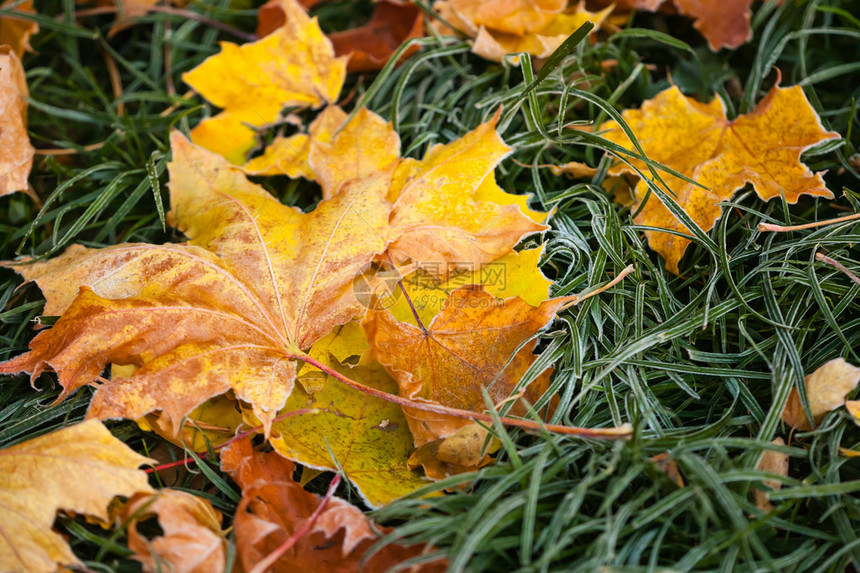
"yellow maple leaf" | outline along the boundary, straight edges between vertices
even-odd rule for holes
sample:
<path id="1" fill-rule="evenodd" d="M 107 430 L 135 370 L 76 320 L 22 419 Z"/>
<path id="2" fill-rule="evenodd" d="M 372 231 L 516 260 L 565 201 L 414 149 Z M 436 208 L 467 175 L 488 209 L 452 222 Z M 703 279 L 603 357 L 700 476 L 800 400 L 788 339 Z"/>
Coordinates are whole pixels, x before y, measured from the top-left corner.
<path id="1" fill-rule="evenodd" d="M 840 137 L 837 133 L 824 130 L 818 116 L 807 100 L 801 87 L 781 88 L 775 85 L 753 111 L 730 121 L 726 118 L 724 103 L 717 97 L 705 105 L 685 96 L 674 85 L 644 103 L 640 110 L 625 110 L 621 115 L 632 130 L 648 157 L 669 167 L 701 184 L 704 188 L 665 173 L 660 173 L 679 205 L 703 231 L 711 230 L 722 213 L 719 205 L 749 182 L 764 201 L 783 195 L 788 203 L 796 203 L 801 195 L 833 197 L 819 174 L 814 174 L 798 160 L 802 152 L 815 144 Z M 650 246 L 662 256 L 669 271 L 679 274 L 678 264 L 691 241 L 685 237 L 658 231 L 645 231 Z M 652 194 L 634 219 L 637 224 L 653 226 L 690 235 L 689 230 Z M 600 125 L 603 137 L 629 149 L 634 149 L 621 127 L 613 120 Z M 637 158 L 610 168 L 610 175 L 641 172 L 649 177 L 647 165 Z M 649 186 L 641 179 L 635 189 L 636 210 L 646 195 Z"/>
<path id="2" fill-rule="evenodd" d="M 298 133 L 288 137 L 278 136 L 269 144 L 261 155 L 250 160 L 243 166 L 244 172 L 250 175 L 285 175 L 292 178 L 303 177 L 314 181 L 317 176 L 309 161 L 309 155 L 314 145 L 328 142 L 342 125 L 346 119 L 347 115 L 342 109 L 336 106 L 327 106 L 308 127 L 307 133 Z"/>
<path id="3" fill-rule="evenodd" d="M 67 510 L 96 517 L 104 521 L 108 520 L 107 506 L 115 496 L 131 496 L 134 492 L 151 492 L 145 472 L 136 469 L 142 464 L 153 461 L 136 453 L 115 437 L 99 421 L 91 420 L 0 450 L 0 505 L 2 512 L 0 523 L 0 571 L 26 571 L 30 573 L 48 573 L 56 570 L 58 564 L 80 564 L 61 535 L 51 530 L 58 510 Z"/>
<path id="4" fill-rule="evenodd" d="M 346 57 L 335 58 L 331 44 L 322 32 L 315 17 L 311 19 L 294 0 L 282 4 L 288 13 L 284 26 L 261 40 L 240 46 L 229 42 L 221 42 L 222 51 L 182 76 L 184 81 L 216 106 L 223 108 L 221 113 L 201 123 L 190 132 L 194 142 L 225 157 L 234 164 L 244 164 L 249 150 L 255 145 L 254 127 L 262 127 L 276 121 L 286 106 L 318 107 L 334 101 L 339 95 L 346 73 Z"/>
<path id="5" fill-rule="evenodd" d="M 368 504 L 376 508 L 428 484 L 427 480 L 409 470 L 406 462 L 413 449 L 413 441 L 404 415 L 400 406 L 366 394 L 314 369 L 306 374 L 303 367 L 300 382 L 309 374 L 315 382 L 295 389 L 284 408 L 285 413 L 309 408 L 315 411 L 289 416 L 274 424 L 275 436 L 270 441 L 274 448 L 286 458 L 317 469 L 340 470 L 352 481 Z M 396 394 L 398 386 L 381 364 L 370 358 L 370 347 L 358 322 L 351 322 L 334 331 L 312 348 L 309 354 L 324 364 L 361 383 L 385 392 Z M 361 356 L 359 362 L 353 366 L 341 364 L 336 354 L 342 345 L 350 346 L 347 354 Z"/>

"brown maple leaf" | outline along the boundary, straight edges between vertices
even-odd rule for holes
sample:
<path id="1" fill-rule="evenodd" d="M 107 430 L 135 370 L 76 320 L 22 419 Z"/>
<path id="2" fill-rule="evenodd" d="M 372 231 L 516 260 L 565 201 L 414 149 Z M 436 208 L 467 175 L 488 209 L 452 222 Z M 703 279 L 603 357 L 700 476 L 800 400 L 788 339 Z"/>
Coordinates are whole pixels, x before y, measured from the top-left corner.
<path id="1" fill-rule="evenodd" d="M 72 249 L 60 262 L 36 263 L 33 272 L 16 267 L 45 286 L 68 280 L 64 269 L 74 267 L 73 278 L 88 277 L 83 288 L 54 327 L 39 334 L 31 343 L 31 351 L 0 365 L 0 373 L 31 372 L 33 380 L 48 367 L 56 371 L 64 389 L 61 398 L 82 385 L 93 383 L 106 364 L 134 364 L 133 375 L 108 381 L 96 392 L 88 416 L 101 418 L 120 417 L 136 419 L 159 409 L 169 417 L 177 434 L 183 417 L 208 398 L 233 389 L 237 397 L 250 403 L 268 431 L 273 415 L 282 408 L 294 385 L 297 357 L 315 341 L 364 309 L 352 290 L 353 278 L 376 256 L 386 249 L 389 205 L 384 199 L 389 175 L 384 173 L 353 182 L 309 214 L 283 205 L 222 158 L 188 142 L 182 135 L 172 137 L 174 158 L 170 166 L 171 211 L 168 219 L 189 237 L 191 245 L 125 245 L 99 250 Z"/>
<path id="2" fill-rule="evenodd" d="M 652 12 L 659 10 L 675 13 L 675 11 L 693 20 L 694 26 L 706 39 L 711 50 L 716 52 L 722 48 L 734 49 L 752 39 L 752 30 L 750 25 L 752 0 L 596 0 L 600 5 L 616 7 L 616 12 L 627 11 L 633 9 Z"/>
<path id="3" fill-rule="evenodd" d="M 242 487 L 243 496 L 236 513 L 234 526 L 240 563 L 246 573 L 283 544 L 288 537 L 308 526 L 308 531 L 271 566 L 275 573 L 318 570 L 330 573 L 381 573 L 406 560 L 432 551 L 424 546 L 405 547 L 389 543 L 361 564 L 362 555 L 380 538 L 369 519 L 357 508 L 338 498 L 331 498 L 312 523 L 308 523 L 322 500 L 318 496 L 306 491 L 292 479 L 294 464 L 275 453 L 255 452 L 249 440 L 240 440 L 232 444 L 222 452 L 222 468 Z M 432 562 L 409 570 L 416 572 L 427 573 L 445 570 L 444 562 L 437 559 Z"/>

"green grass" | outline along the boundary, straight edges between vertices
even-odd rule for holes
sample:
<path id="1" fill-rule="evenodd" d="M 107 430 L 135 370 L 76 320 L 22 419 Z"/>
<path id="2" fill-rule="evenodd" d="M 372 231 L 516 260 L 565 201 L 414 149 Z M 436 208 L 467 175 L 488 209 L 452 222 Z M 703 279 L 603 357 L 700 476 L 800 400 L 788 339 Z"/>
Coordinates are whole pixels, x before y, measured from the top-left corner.
<path id="1" fill-rule="evenodd" d="M 860 210 L 860 182 L 855 158 L 860 140 L 859 95 L 860 19 L 854 0 L 794 1 L 783 6 L 755 3 L 754 41 L 733 52 L 712 53 L 687 20 L 674 16 L 637 14 L 626 33 L 580 44 L 536 85 L 532 68 L 492 64 L 471 55 L 463 41 L 423 39 L 423 49 L 402 66 L 375 76 L 350 77 L 344 91 L 394 122 L 407 156 L 420 157 L 432 144 L 454 140 L 503 107 L 503 136 L 516 152 L 496 172 L 502 189 L 535 195 L 534 208 L 556 209 L 546 236 L 544 271 L 556 279 L 554 295 L 580 291 L 633 263 L 637 272 L 609 292 L 562 313 L 540 340 L 540 366 L 555 365 L 554 389 L 562 397 L 554 422 L 588 427 L 632 422 L 637 432 L 627 443 L 605 443 L 495 428 L 508 438 L 496 466 L 434 484 L 427 490 L 453 488 L 445 497 L 403 499 L 373 513 L 376 520 L 397 526 L 396 534 L 432 543 L 448 554 L 452 571 L 840 571 L 860 569 L 860 460 L 840 456 L 839 448 L 860 449 L 860 430 L 843 409 L 830 413 L 816 431 L 791 435 L 779 418 L 789 392 L 806 374 L 836 356 L 860 365 L 860 287 L 839 271 L 813 259 L 819 249 L 860 275 L 860 223 L 850 223 L 793 233 L 759 233 L 758 222 L 794 223 L 820 220 Z M 77 155 L 38 157 L 30 179 L 44 206 L 21 194 L 0 198 L 0 259 L 54 255 L 73 242 L 100 247 L 124 241 L 163 242 L 183 239 L 164 223 L 168 131 L 193 127 L 207 112 L 201 98 L 185 99 L 181 75 L 217 50 L 217 41 L 236 39 L 199 21 L 154 13 L 108 41 L 109 15 L 74 21 L 54 16 L 73 13 L 73 0 L 36 2 L 42 31 L 32 41 L 37 52 L 23 58 L 31 91 L 29 131 L 35 147 L 76 149 Z M 705 100 L 717 92 L 728 102 L 730 117 L 749 111 L 775 81 L 774 65 L 782 72 L 782 85 L 802 84 L 825 124 L 844 139 L 805 154 L 807 166 L 828 172 L 824 179 L 838 200 L 762 201 L 748 189 L 736 194 L 713 231 L 693 242 L 677 277 L 666 272 L 629 214 L 600 187 L 607 166 L 602 145 L 564 126 L 607 118 L 609 110 L 635 107 L 672 83 Z M 55 407 L 56 384 L 44 375 L 36 392 L 22 376 L 0 380 L 0 448 L 81 421 L 92 391 L 85 389 Z M 42 300 L 35 286 L 16 290 L 21 280 L 7 269 L 0 272 L 0 360 L 25 350 Z M 61 516 L 58 526 L 93 571 L 134 571 L 124 535 Z M 754 468 L 776 435 L 786 438 L 792 468 L 780 491 L 772 493 L 773 513 L 758 511 L 750 493 L 766 476 Z M 201 473 L 167 484 L 202 491 L 227 516 L 236 509 L 236 488 L 213 465 L 202 462 Z M 187 8 L 247 33 L 255 28 L 255 6 L 194 2 Z M 343 29 L 366 17 L 370 2 L 335 2 L 317 10 L 325 30 Z M 286 203 L 308 206 L 316 200 L 315 186 L 275 177 L 262 182 Z M 571 181 L 537 166 L 576 160 L 603 167 L 593 181 Z M 115 434 L 141 452 L 164 443 L 126 421 L 110 424 Z M 679 489 L 649 458 L 669 451 L 687 483 Z M 125 115 L 118 114 L 105 56 L 115 61 L 122 81 Z M 670 29 L 673 41 L 648 32 Z M 83 146 L 103 142 L 99 150 L 85 151 Z"/>

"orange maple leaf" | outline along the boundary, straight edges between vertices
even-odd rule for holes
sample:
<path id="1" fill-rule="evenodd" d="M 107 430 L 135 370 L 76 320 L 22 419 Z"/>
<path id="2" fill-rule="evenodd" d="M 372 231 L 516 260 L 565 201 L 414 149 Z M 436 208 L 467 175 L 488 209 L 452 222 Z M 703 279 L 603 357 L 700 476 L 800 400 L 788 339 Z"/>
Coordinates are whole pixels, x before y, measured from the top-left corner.
<path id="1" fill-rule="evenodd" d="M 661 175 L 681 207 L 705 231 L 711 230 L 721 215 L 720 203 L 731 198 L 734 192 L 750 182 L 763 200 L 784 196 L 788 203 L 796 203 L 801 195 L 833 197 L 819 174 L 814 174 L 799 161 L 801 153 L 813 145 L 839 137 L 837 133 L 824 130 L 818 117 L 799 86 L 788 88 L 774 87 L 752 112 L 730 121 L 726 117 L 724 103 L 716 96 L 708 105 L 686 97 L 674 85 L 644 103 L 640 110 L 626 110 L 621 115 L 632 130 L 648 157 L 669 167 L 701 184 L 705 189 L 668 174 Z M 645 231 L 650 246 L 665 258 L 666 268 L 675 274 L 679 273 L 678 264 L 691 241 L 683 236 L 657 231 Z M 634 219 L 637 224 L 657 227 L 689 235 L 689 231 L 653 194 Z M 622 146 L 632 148 L 626 134 L 616 122 L 610 121 L 600 126 L 603 137 Z M 610 168 L 610 174 L 631 173 L 649 173 L 644 162 L 633 159 Z M 641 179 L 634 190 L 637 205 L 646 196 L 648 185 Z"/>
<path id="2" fill-rule="evenodd" d="M 242 440 L 233 443 L 221 453 L 222 470 L 229 473 L 243 489 L 243 496 L 236 513 L 234 525 L 239 559 L 245 571 L 250 571 L 294 534 L 307 526 L 307 531 L 271 565 L 274 572 L 323 571 L 330 573 L 381 573 L 406 560 L 431 551 L 423 546 L 405 547 L 390 543 L 373 554 L 366 562 L 361 562 L 364 553 L 380 539 L 376 529 L 360 510 L 340 498 L 329 498 L 320 514 L 313 515 L 322 501 L 318 496 L 306 491 L 292 479 L 294 464 L 275 453 L 255 452 L 249 440 Z M 445 562 L 438 559 L 409 570 L 424 573 L 445 571 Z"/>
<path id="3" fill-rule="evenodd" d="M 571 300 L 562 298 L 551 299 L 535 307 L 516 297 L 500 301 L 485 291 L 482 286 L 467 285 L 452 292 L 442 309 L 429 325 L 398 322 L 387 309 L 369 311 L 363 324 L 376 356 L 398 383 L 401 395 L 415 400 L 432 402 L 464 410 L 481 411 L 486 409 L 483 391 L 487 391 L 495 404 L 507 399 L 536 358 L 532 351 L 537 341 L 531 339 L 554 318 L 557 311 Z M 404 407 L 416 447 L 450 436 L 472 422 L 455 418 Z M 529 387 L 532 404 L 548 387 L 551 370 L 547 369 Z M 519 416 L 527 411 L 519 403 L 512 411 Z"/>
<path id="4" fill-rule="evenodd" d="M 540 58 L 548 57 L 575 31 L 587 21 L 599 26 L 612 10 L 611 6 L 600 12 L 594 13 L 586 11 L 584 0 L 570 8 L 568 0 L 442 0 L 434 3 L 434 8 L 446 22 L 475 40 L 472 51 L 482 57 L 499 62 L 506 54 L 524 52 Z M 443 31 L 448 27 L 440 24 Z"/>
<path id="5" fill-rule="evenodd" d="M 28 189 L 28 177 L 33 163 L 34 149 L 31 144 L 27 132 L 27 108 L 26 99 L 29 95 L 23 68 L 15 52 L 8 46 L 0 46 L 0 196 L 17 191 Z"/>
<path id="6" fill-rule="evenodd" d="M 601 0 L 597 0 L 600 5 L 614 5 L 617 12 L 633 9 L 654 12 L 658 10 L 677 12 L 694 20 L 694 26 L 706 39 L 711 50 L 715 52 L 722 48 L 735 48 L 749 41 L 752 37 L 752 30 L 750 24 L 752 0 L 671 0 Z"/>
<path id="7" fill-rule="evenodd" d="M 56 572 L 58 564 L 70 565 L 79 563 L 62 536 L 52 530 L 58 509 L 94 516 L 105 522 L 108 518 L 107 506 L 115 496 L 131 496 L 134 492 L 151 492 L 145 472 L 136 469 L 142 464 L 153 461 L 136 453 L 112 435 L 100 422 L 92 420 L 74 425 L 7 448 L 0 451 L 0 506 L 3 512 L 0 521 L 0 571 L 26 571 L 31 573 Z"/>
<path id="8" fill-rule="evenodd" d="M 106 364 L 134 364 L 133 375 L 105 382 L 95 394 L 88 416 L 101 418 L 122 417 L 137 419 L 156 410 L 164 411 L 178 433 L 182 418 L 206 399 L 233 389 L 238 397 L 250 403 L 268 431 L 273 415 L 282 408 L 295 382 L 296 357 L 335 326 L 349 320 L 364 308 L 351 291 L 355 275 L 388 245 L 387 172 L 344 185 L 339 194 L 307 214 L 281 204 L 219 156 L 193 145 L 176 133 L 172 139 L 174 158 L 169 167 L 172 210 L 168 218 L 191 239 L 191 245 L 124 245 L 100 250 L 72 249 L 62 261 L 34 265 L 33 278 L 45 285 L 64 280 L 63 267 L 77 267 L 73 277 L 90 277 L 54 327 L 38 335 L 31 343 L 31 351 L 0 365 L 0 373 L 31 372 L 33 378 L 50 366 L 56 371 L 64 390 L 60 398 L 97 378 Z"/>

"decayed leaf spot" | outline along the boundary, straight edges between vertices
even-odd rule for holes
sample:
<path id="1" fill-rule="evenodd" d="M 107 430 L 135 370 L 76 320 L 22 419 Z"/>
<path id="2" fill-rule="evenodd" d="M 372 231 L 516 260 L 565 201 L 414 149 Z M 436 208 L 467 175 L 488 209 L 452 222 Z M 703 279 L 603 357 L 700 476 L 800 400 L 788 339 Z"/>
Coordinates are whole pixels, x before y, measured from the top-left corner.
<path id="1" fill-rule="evenodd" d="M 803 151 L 821 142 L 839 137 L 838 133 L 825 131 L 800 87 L 782 88 L 775 86 L 752 112 L 729 122 L 725 115 L 725 106 L 717 96 L 707 105 L 684 96 L 674 85 L 643 104 L 641 110 L 627 110 L 621 115 L 633 131 L 648 157 L 671 168 L 703 185 L 705 189 L 664 173 L 660 174 L 686 213 L 705 231 L 711 230 L 721 215 L 720 202 L 730 199 L 736 190 L 751 182 L 761 199 L 767 200 L 784 195 L 787 202 L 796 203 L 801 194 L 831 198 L 833 194 L 826 188 L 820 174 L 814 174 L 798 160 Z M 678 275 L 678 264 L 691 241 L 683 237 L 657 231 L 644 231 L 650 246 L 663 256 L 668 270 Z M 657 227 L 689 234 L 689 230 L 676 219 L 653 193 L 634 220 L 638 224 Z M 604 138 L 633 150 L 625 133 L 615 121 L 609 121 L 600 126 Z M 611 167 L 610 174 L 635 173 L 637 169 L 648 176 L 649 172 L 643 161 L 634 160 Z M 641 180 L 635 188 L 636 203 L 642 202 L 649 187 Z"/>
<path id="2" fill-rule="evenodd" d="M 0 571 L 55 572 L 58 564 L 71 565 L 80 563 L 61 535 L 52 530 L 57 511 L 64 510 L 93 516 L 104 521 L 108 520 L 107 506 L 115 496 L 130 496 L 135 493 L 151 491 L 145 473 L 136 468 L 150 460 L 136 453 L 116 438 L 98 421 L 91 420 L 0 450 L 0 507 L 2 511 L 0 522 Z"/>

